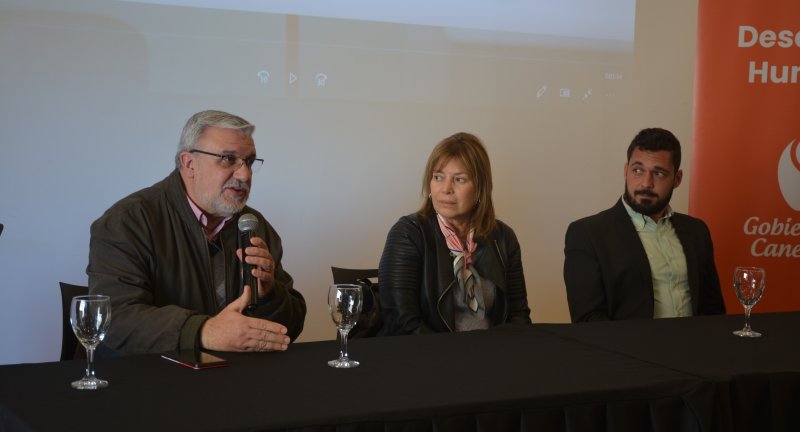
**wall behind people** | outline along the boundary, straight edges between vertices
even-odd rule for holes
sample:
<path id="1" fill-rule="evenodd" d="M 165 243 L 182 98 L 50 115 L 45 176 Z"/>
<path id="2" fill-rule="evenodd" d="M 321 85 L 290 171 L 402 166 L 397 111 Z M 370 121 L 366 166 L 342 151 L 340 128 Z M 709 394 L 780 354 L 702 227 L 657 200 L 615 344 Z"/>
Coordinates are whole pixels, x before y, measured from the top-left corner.
<path id="1" fill-rule="evenodd" d="M 520 241 L 534 322 L 565 322 L 569 320 L 562 277 L 563 235 L 569 221 L 609 207 L 621 192 L 625 148 L 636 131 L 648 125 L 673 129 L 690 155 L 691 111 L 696 1 L 665 2 L 640 0 L 636 6 L 635 41 L 614 38 L 589 42 L 592 23 L 578 23 L 579 35 L 548 35 L 436 26 L 428 23 L 381 23 L 88 0 L 70 2 L 9 0 L 0 7 L 0 169 L 0 222 L 6 225 L 0 244 L 0 364 L 57 360 L 60 345 L 59 281 L 85 284 L 89 226 L 111 203 L 168 175 L 181 126 L 192 112 L 209 108 L 227 110 L 256 123 L 255 143 L 266 165 L 254 178 L 251 205 L 263 212 L 284 238 L 284 263 L 310 306 L 302 341 L 334 338 L 325 302 L 331 266 L 376 268 L 387 230 L 399 216 L 415 211 L 420 201 L 420 178 L 427 155 L 438 140 L 462 129 L 476 134 L 486 143 L 494 167 L 497 216 L 515 228 Z M 679 188 L 672 201 L 677 210 L 686 211 L 686 191 Z M 615 1 L 620 14 L 631 12 L 632 1 Z M 236 30 L 222 30 L 218 20 L 236 20 Z M 691 180 L 691 160 L 685 160 L 686 182 Z"/>

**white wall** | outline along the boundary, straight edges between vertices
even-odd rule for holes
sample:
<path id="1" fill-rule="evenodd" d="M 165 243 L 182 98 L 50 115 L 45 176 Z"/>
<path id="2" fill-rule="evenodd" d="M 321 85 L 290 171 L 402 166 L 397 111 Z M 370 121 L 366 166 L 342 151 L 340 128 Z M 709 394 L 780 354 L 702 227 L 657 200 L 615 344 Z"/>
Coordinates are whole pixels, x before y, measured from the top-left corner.
<path id="1" fill-rule="evenodd" d="M 152 32 L 127 29 L 125 19 L 136 20 L 134 7 L 124 19 L 88 19 L 84 13 L 35 15 L 6 1 L 0 4 L 0 222 L 7 226 L 0 239 L 0 364 L 57 360 L 60 347 L 61 316 L 58 281 L 85 283 L 89 225 L 113 202 L 166 176 L 173 166 L 172 158 L 181 126 L 192 112 L 209 108 L 228 110 L 257 123 L 256 146 L 267 162 L 254 179 L 251 205 L 261 210 L 282 235 L 286 252 L 284 264 L 308 302 L 309 311 L 301 341 L 329 339 L 335 334 L 325 306 L 325 293 L 331 280 L 329 266 L 376 267 L 387 231 L 398 217 L 419 207 L 420 174 L 429 151 L 438 140 L 461 129 L 476 133 L 486 142 L 494 166 L 497 215 L 515 229 L 521 242 L 532 315 L 535 322 L 565 322 L 569 319 L 562 277 L 564 231 L 569 221 L 610 207 L 622 192 L 624 152 L 632 136 L 644 126 L 670 127 L 685 144 L 684 169 L 690 172 L 691 116 L 696 0 L 678 1 L 639 0 L 637 9 L 633 103 L 612 106 L 615 113 L 592 112 L 588 119 L 573 121 L 569 110 L 560 105 L 531 107 L 509 95 L 504 102 L 491 99 L 506 90 L 505 75 L 486 93 L 447 96 L 464 99 L 458 112 L 446 110 L 435 99 L 448 90 L 434 85 L 423 94 L 412 94 L 418 85 L 393 89 L 412 101 L 402 106 L 358 96 L 307 96 L 315 89 L 305 87 L 288 94 L 256 94 L 235 84 L 219 85 L 203 80 L 237 72 L 222 48 L 207 57 L 207 49 L 183 50 L 179 56 L 159 57 L 157 16 L 141 20 L 154 23 Z M 441 76 L 469 82 L 471 71 L 441 68 Z M 112 2 L 85 0 L 75 8 L 126 8 Z M 674 208 L 686 211 L 688 182 L 674 196 Z M 285 32 L 282 21 L 256 28 L 264 34 Z M 83 22 L 106 35 L 100 39 L 76 30 Z M 201 56 L 205 67 L 186 72 L 181 67 Z M 480 73 L 491 73 L 495 61 L 515 61 L 489 59 Z M 158 93 L 159 106 L 153 106 L 151 93 Z M 190 72 L 200 85 L 183 79 Z M 254 53 L 252 66 L 257 68 L 260 53 Z M 430 97 L 432 102 L 422 103 L 413 99 Z M 490 102 L 483 105 L 471 104 L 477 99 Z"/>
<path id="2" fill-rule="evenodd" d="M 654 0 L 639 0 L 637 4 L 635 57 L 636 101 L 637 110 L 634 125 L 647 125 L 663 127 L 672 131 L 682 143 L 682 168 L 684 172 L 683 182 L 673 196 L 672 206 L 678 211 L 687 212 L 689 187 L 691 180 L 693 98 L 696 44 L 696 25 L 698 0 L 681 0 L 666 2 Z"/>

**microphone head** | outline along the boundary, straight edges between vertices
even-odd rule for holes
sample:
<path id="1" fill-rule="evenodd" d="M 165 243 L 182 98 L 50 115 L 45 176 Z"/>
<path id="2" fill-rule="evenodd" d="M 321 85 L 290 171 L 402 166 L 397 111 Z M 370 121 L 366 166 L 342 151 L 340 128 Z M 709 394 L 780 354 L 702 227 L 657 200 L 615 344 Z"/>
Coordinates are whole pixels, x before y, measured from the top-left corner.
<path id="1" fill-rule="evenodd" d="M 245 232 L 255 230 L 258 226 L 258 219 L 252 214 L 248 213 L 241 216 L 238 221 L 238 229 Z"/>

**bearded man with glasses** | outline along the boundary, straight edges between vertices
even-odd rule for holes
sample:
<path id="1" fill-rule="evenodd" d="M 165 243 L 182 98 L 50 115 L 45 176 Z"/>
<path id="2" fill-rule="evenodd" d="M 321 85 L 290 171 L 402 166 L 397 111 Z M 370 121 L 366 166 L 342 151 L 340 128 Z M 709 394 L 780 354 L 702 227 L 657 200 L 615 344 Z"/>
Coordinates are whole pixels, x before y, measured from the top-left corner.
<path id="1" fill-rule="evenodd" d="M 306 310 L 304 298 L 293 287 L 293 279 L 281 266 L 282 248 L 280 237 L 260 213 L 246 206 L 250 191 L 252 176 L 261 166 L 252 136 L 255 126 L 240 117 L 220 111 L 204 111 L 191 116 L 183 129 L 175 158 L 176 169 L 162 181 L 120 200 L 92 224 L 88 273 L 90 293 L 111 296 L 113 321 L 98 352 L 100 356 L 184 350 L 245 351 L 283 351 L 302 331 Z M 259 222 L 246 253 L 257 286 L 242 285 L 237 222 L 239 215 L 250 213 Z M 251 304 L 251 290 L 257 290 L 256 305 Z"/>

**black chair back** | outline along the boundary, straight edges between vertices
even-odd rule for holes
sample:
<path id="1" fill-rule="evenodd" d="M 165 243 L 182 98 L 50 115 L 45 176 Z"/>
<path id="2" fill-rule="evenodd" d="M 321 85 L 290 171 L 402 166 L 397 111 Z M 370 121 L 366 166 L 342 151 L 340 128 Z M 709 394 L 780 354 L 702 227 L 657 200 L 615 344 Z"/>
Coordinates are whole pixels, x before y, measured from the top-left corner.
<path id="1" fill-rule="evenodd" d="M 331 267 L 334 284 L 345 283 L 358 283 L 359 280 L 364 279 L 378 278 L 378 269 L 351 269 L 335 267 Z"/>
<path id="2" fill-rule="evenodd" d="M 79 342 L 72 329 L 70 322 L 70 306 L 72 298 L 79 295 L 84 295 L 88 294 L 88 287 L 59 282 L 60 286 L 62 303 L 62 343 L 60 359 L 62 361 L 86 357 L 85 349 Z"/>

